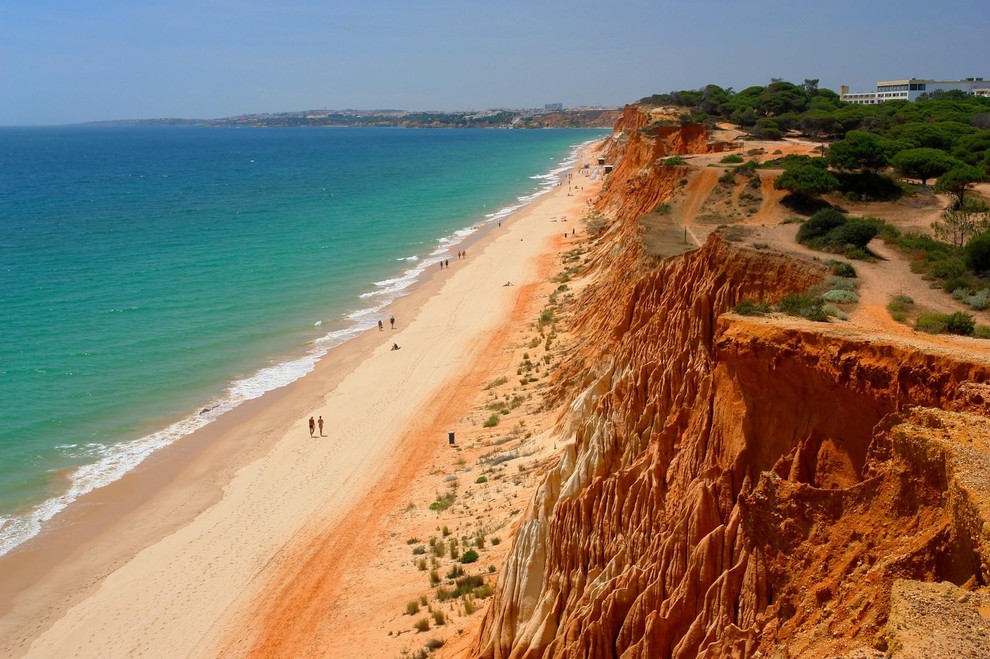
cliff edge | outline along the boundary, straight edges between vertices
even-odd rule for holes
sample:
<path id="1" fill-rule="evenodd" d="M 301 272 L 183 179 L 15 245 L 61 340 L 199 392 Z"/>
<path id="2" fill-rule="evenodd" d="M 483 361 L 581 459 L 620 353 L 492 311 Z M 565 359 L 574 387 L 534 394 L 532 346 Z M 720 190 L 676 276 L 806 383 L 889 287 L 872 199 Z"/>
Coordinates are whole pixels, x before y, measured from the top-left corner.
<path id="1" fill-rule="evenodd" d="M 640 216 L 671 197 L 686 175 L 684 168 L 659 164 L 667 155 L 708 153 L 726 148 L 696 126 L 650 128 L 635 108 L 627 108 L 606 150 L 616 167 L 595 210 L 607 218 L 587 260 L 587 284 L 572 319 L 582 339 L 556 374 L 551 398 L 566 410 L 555 431 L 567 447 L 525 510 L 472 655 L 491 659 L 553 657 L 945 656 L 937 648 L 950 648 L 955 656 L 988 656 L 990 608 L 984 590 L 990 569 L 990 386 L 990 360 L 960 345 L 943 342 L 927 346 L 866 328 L 782 317 L 748 318 L 730 312 L 743 299 L 773 300 L 824 281 L 831 272 L 822 262 L 744 247 L 717 230 L 695 251 L 663 259 L 645 250 Z M 947 619 L 969 622 L 946 628 Z"/>

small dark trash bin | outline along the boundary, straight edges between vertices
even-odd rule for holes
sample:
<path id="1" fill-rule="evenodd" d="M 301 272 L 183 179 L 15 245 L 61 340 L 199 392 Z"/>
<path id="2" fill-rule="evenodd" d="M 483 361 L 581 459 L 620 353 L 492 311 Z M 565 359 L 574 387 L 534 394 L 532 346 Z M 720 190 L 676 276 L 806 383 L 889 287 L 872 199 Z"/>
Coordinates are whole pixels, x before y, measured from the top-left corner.
<path id="1" fill-rule="evenodd" d="M 452 432 L 448 432 L 448 437 L 449 445 L 454 445 L 455 443 L 455 433 L 451 431 Z"/>

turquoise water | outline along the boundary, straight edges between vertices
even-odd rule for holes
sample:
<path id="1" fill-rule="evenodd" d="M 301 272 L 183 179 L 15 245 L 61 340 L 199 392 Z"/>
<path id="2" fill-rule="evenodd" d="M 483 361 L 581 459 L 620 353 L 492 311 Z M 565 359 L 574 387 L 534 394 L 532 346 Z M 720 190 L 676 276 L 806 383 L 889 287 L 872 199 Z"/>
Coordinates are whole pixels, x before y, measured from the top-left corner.
<path id="1" fill-rule="evenodd" d="M 603 131 L 546 130 L 258 129 L 116 127 L 118 128 L 0 128 L 0 554 L 37 532 L 42 523 L 81 494 L 119 477 L 151 452 L 200 427 L 241 402 L 299 378 L 327 350 L 377 322 L 384 308 L 476 226 L 496 220 L 546 190 L 579 144 L 601 136 Z"/>

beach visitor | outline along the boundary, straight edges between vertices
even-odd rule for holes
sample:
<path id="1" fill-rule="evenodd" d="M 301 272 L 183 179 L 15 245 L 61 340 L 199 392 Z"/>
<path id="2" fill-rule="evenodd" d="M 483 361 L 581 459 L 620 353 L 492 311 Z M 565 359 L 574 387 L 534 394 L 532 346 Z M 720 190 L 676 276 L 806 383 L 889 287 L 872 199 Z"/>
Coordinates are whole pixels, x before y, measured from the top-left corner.
<path id="1" fill-rule="evenodd" d="M 390 317 L 390 321 L 391 329 L 395 330 L 394 329 L 395 321 L 394 315 L 393 317 Z"/>
<path id="2" fill-rule="evenodd" d="M 449 269 L 449 260 L 445 260 L 444 263 L 445 267 Z"/>
<path id="3" fill-rule="evenodd" d="M 324 426 L 324 421 L 322 417 L 323 416 L 319 416 L 317 423 L 318 423 L 319 431 L 321 437 L 325 436 L 323 430 Z"/>
<path id="4" fill-rule="evenodd" d="M 313 417 L 311 416 L 308 423 L 309 425 L 309 429 L 310 437 L 313 437 L 315 432 L 315 421 Z"/>
<path id="5" fill-rule="evenodd" d="M 383 323 L 380 319 L 378 322 L 378 325 L 379 331 L 383 331 Z"/>

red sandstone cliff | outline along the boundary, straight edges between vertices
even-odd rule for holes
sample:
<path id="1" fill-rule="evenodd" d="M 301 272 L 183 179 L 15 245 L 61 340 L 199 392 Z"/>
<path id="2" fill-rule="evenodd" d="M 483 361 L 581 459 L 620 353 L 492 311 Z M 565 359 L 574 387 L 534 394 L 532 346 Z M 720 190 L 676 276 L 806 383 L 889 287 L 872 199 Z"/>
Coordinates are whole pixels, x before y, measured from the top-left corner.
<path id="1" fill-rule="evenodd" d="M 570 409 L 558 428 L 561 439 L 571 442 L 534 497 L 521 523 L 473 652 L 478 657 L 746 657 L 783 652 L 782 656 L 866 656 L 911 644 L 887 620 L 921 598 L 905 584 L 949 582 L 969 588 L 985 585 L 990 561 L 987 413 L 989 364 L 948 349 L 928 353 L 901 341 L 792 319 L 753 319 L 726 314 L 741 298 L 774 299 L 822 280 L 828 273 L 822 265 L 735 246 L 713 235 L 699 251 L 661 261 L 643 254 L 636 217 L 668 196 L 678 171 L 654 163 L 670 149 L 711 149 L 697 127 L 665 128 L 650 137 L 627 108 L 610 149 L 618 165 L 600 206 L 616 214 L 590 260 L 599 273 L 584 295 L 575 321 L 583 341 L 557 375 L 554 397 Z M 965 602 L 962 595 L 940 591 L 923 595 L 934 601 Z"/>

